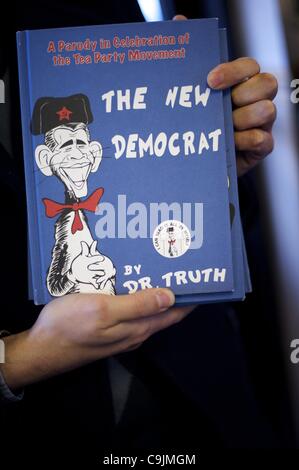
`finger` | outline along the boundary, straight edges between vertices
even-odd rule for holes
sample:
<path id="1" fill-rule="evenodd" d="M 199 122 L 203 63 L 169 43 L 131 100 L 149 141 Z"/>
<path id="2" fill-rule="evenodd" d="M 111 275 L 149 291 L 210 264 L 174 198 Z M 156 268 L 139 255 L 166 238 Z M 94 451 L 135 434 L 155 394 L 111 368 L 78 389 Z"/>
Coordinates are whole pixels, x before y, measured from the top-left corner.
<path id="1" fill-rule="evenodd" d="M 139 348 L 143 343 L 144 342 L 138 342 L 140 343 L 134 344 L 134 345 L 129 347 L 125 350 L 122 352 L 126 353 L 124 352 L 130 352 L 135 350 Z"/>
<path id="2" fill-rule="evenodd" d="M 148 289 L 126 296 L 119 296 L 115 297 L 115 305 L 113 306 L 113 310 L 117 322 L 131 320 L 151 316 L 169 309 L 175 303 L 175 297 L 171 290 L 167 289 Z"/>
<path id="3" fill-rule="evenodd" d="M 98 287 L 100 283 L 103 282 L 103 277 L 105 276 L 105 272 L 100 270 L 98 271 L 94 270 L 92 271 L 96 274 L 95 275 L 91 277 L 96 280 L 95 281 L 97 284 Z"/>
<path id="4" fill-rule="evenodd" d="M 243 175 L 252 169 L 264 158 L 270 153 L 272 152 L 274 144 L 273 143 L 273 137 L 271 136 L 267 145 L 263 150 L 252 151 L 237 151 L 237 158 L 236 162 L 237 166 L 237 173 L 238 177 Z"/>
<path id="5" fill-rule="evenodd" d="M 259 163 L 260 163 L 261 157 L 257 156 L 255 156 L 252 152 L 248 152 L 248 153 L 245 152 L 241 154 L 237 153 L 237 157 L 236 161 L 237 167 L 237 171 L 238 177 L 244 175 L 251 170 Z"/>
<path id="6" fill-rule="evenodd" d="M 240 131 L 259 127 L 266 126 L 271 127 L 276 118 L 276 108 L 273 102 L 269 100 L 264 100 L 233 110 L 233 120 L 235 129 Z"/>
<path id="7" fill-rule="evenodd" d="M 98 279 L 94 278 L 92 279 L 91 279 L 90 283 L 93 285 L 96 290 L 100 289 L 99 288 L 99 284 L 98 286 L 97 280 Z"/>
<path id="8" fill-rule="evenodd" d="M 102 277 L 97 278 L 98 287 L 101 289 L 104 289 L 106 285 L 109 280 L 109 278 L 101 276 Z"/>
<path id="9" fill-rule="evenodd" d="M 88 268 L 90 271 L 99 270 L 103 270 L 103 264 L 102 266 L 103 259 L 101 255 L 96 255 L 92 257 L 89 266 L 88 264 Z"/>
<path id="10" fill-rule="evenodd" d="M 216 67 L 209 73 L 207 78 L 208 84 L 211 88 L 218 89 L 224 89 L 238 84 L 250 78 L 259 73 L 260 69 L 259 65 L 254 59 L 245 57 L 246 58 L 240 58 L 231 62 L 221 64 Z"/>
<path id="11" fill-rule="evenodd" d="M 267 99 L 272 100 L 274 99 L 277 93 L 278 89 L 278 84 L 276 79 L 273 75 L 266 73 L 261 73 L 256 75 L 248 80 L 236 86 L 232 90 L 232 100 L 235 106 L 245 106 L 249 104 L 254 103 L 258 101 Z"/>
<path id="12" fill-rule="evenodd" d="M 173 308 L 169 309 L 165 312 L 155 316 L 150 317 L 149 320 L 141 319 L 139 327 L 141 324 L 145 325 L 145 332 L 141 330 L 141 334 L 137 334 L 137 342 L 144 341 L 154 334 L 182 321 L 193 309 L 189 307 L 185 307 L 183 308 Z M 136 340 L 136 338 L 133 339 Z"/>
<path id="13" fill-rule="evenodd" d="M 91 260 L 92 265 L 93 264 L 98 263 L 103 263 L 104 259 L 105 259 L 104 256 L 98 253 L 97 253 L 92 256 L 90 256 Z"/>
<path id="14" fill-rule="evenodd" d="M 156 314 L 167 309 L 172 306 L 175 300 L 174 294 L 168 289 L 160 289 L 152 288 L 137 292 L 137 293 L 128 295 L 108 296 L 102 296 L 96 300 L 98 303 L 98 312 L 103 321 L 111 325 L 130 320 L 148 317 Z"/>
<path id="15" fill-rule="evenodd" d="M 156 317 L 152 317 L 153 324 L 152 329 L 152 334 L 169 327 L 170 326 L 180 322 L 181 321 L 194 310 L 195 306 L 188 306 L 184 307 L 174 307 L 169 309 L 162 315 L 165 315 L 165 319 L 163 318 L 161 322 L 156 322 Z"/>
<path id="16" fill-rule="evenodd" d="M 194 308 L 189 306 L 182 308 L 173 308 L 169 309 L 165 312 L 145 318 L 141 318 L 117 324 L 105 330 L 104 335 L 101 331 L 101 341 L 107 344 L 122 341 L 128 342 L 130 346 L 136 344 L 143 342 L 152 335 L 177 323 L 184 319 Z"/>
<path id="17" fill-rule="evenodd" d="M 87 267 L 89 271 L 95 271 L 98 275 L 102 275 L 106 272 L 103 270 L 102 261 L 94 263 L 88 265 L 88 267 Z"/>
<path id="18" fill-rule="evenodd" d="M 187 17 L 183 15 L 177 14 L 179 15 L 175 15 L 173 18 L 173 20 L 178 21 L 183 20 L 187 20 Z"/>
<path id="19" fill-rule="evenodd" d="M 251 129 L 245 131 L 235 132 L 235 144 L 237 151 L 242 152 L 250 152 L 256 155 L 256 157 L 260 157 L 262 158 L 272 152 L 274 144 L 273 136 L 272 136 L 271 132 L 268 132 L 261 129 Z"/>
<path id="20" fill-rule="evenodd" d="M 91 256 L 97 255 L 98 254 L 97 249 L 97 242 L 98 241 L 94 240 L 91 245 L 90 248 L 90 252 Z"/>
<path id="21" fill-rule="evenodd" d="M 89 247 L 87 243 L 83 241 L 79 242 L 81 243 L 81 255 L 84 256 L 88 256 L 89 254 Z"/>

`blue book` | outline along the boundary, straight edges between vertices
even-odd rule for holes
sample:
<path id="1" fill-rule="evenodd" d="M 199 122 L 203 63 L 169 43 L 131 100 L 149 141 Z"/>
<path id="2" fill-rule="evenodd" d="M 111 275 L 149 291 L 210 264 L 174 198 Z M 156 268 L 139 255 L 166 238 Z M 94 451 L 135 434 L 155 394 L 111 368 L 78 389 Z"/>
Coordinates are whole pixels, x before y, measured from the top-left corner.
<path id="1" fill-rule="evenodd" d="M 56 297 L 75 292 L 89 292 L 109 295 L 132 293 L 138 290 L 158 286 L 171 288 L 179 300 L 193 296 L 198 302 L 232 296 L 236 290 L 236 263 L 244 274 L 245 264 L 242 244 L 237 256 L 231 228 L 226 134 L 231 115 L 225 112 L 225 100 L 221 91 L 213 91 L 208 88 L 207 75 L 221 60 L 218 19 L 175 22 L 140 23 L 29 31 L 17 33 L 24 154 L 27 197 L 30 264 L 32 279 L 32 296 L 36 304 L 43 304 Z"/>

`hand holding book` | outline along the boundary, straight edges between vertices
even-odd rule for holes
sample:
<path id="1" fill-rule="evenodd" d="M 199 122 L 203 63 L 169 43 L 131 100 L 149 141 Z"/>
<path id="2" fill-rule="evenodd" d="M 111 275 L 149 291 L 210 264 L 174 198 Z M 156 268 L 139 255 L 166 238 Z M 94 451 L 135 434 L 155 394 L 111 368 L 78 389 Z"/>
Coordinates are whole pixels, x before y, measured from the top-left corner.
<path id="1" fill-rule="evenodd" d="M 180 321 L 191 311 L 193 307 L 171 308 L 174 302 L 174 296 L 170 291 L 161 289 L 150 289 L 128 296 L 109 296 L 86 294 L 68 295 L 50 302 L 41 312 L 36 322 L 31 329 L 5 338 L 6 356 L 6 363 L 2 365 L 1 370 L 10 389 L 15 390 L 22 388 L 29 384 L 42 380 L 79 367 L 90 362 L 135 349 L 153 334 L 170 326 Z"/>
<path id="2" fill-rule="evenodd" d="M 208 84 L 212 89 L 224 90 L 228 88 L 232 88 L 231 93 L 232 101 L 234 106 L 233 115 L 235 131 L 235 143 L 237 155 L 237 166 L 238 176 L 242 176 L 249 171 L 261 161 L 265 157 L 272 152 L 274 144 L 272 133 L 272 129 L 276 116 L 276 109 L 273 102 L 278 90 L 278 82 L 274 75 L 267 73 L 260 73 L 260 66 L 254 58 L 243 57 L 230 62 L 222 63 L 210 72 L 207 78 Z M 186 16 L 180 15 L 176 15 L 173 20 L 187 20 Z"/>
<path id="3" fill-rule="evenodd" d="M 152 334 L 181 320 L 191 311 L 193 307 L 177 308 L 165 311 L 174 301 L 174 297 L 169 291 L 149 289 L 131 295 L 109 296 L 89 294 L 77 294 L 64 296 L 49 303 L 42 311 L 35 325 L 29 330 L 6 339 L 8 360 L 4 370 L 5 377 L 12 388 L 16 388 L 79 366 L 88 362 L 136 347 Z M 277 87 L 275 79 L 267 74 L 261 74 L 255 61 L 247 58 L 219 65 L 208 77 L 208 83 L 213 89 L 213 77 L 222 76 L 223 83 L 216 86 L 220 89 L 232 86 L 232 96 L 235 107 L 233 114 L 235 130 L 235 142 L 238 153 L 238 173 L 242 174 L 249 169 L 268 153 L 272 148 L 271 127 L 275 115 L 271 102 L 276 93 Z M 90 239 L 88 243 L 83 241 L 80 249 L 86 258 L 99 256 L 92 247 L 94 242 Z M 164 292 L 166 296 L 157 296 L 158 292 Z M 237 259 L 242 262 L 242 252 Z M 77 278 L 81 274 L 79 265 Z M 175 243 L 176 238 L 172 237 L 171 242 Z M 158 299 L 165 300 L 164 305 Z M 26 134 L 29 129 L 25 127 Z M 230 162 L 228 155 L 228 167 Z M 28 157 L 32 159 L 31 153 Z"/>
<path id="4" fill-rule="evenodd" d="M 233 123 L 235 130 L 240 175 L 271 148 L 271 125 L 275 114 L 270 99 L 275 93 L 275 85 L 265 96 L 265 76 L 259 74 L 259 66 L 253 59 L 245 59 L 224 63 L 227 57 L 225 32 L 219 28 L 217 19 L 115 25 L 18 32 L 19 60 L 29 225 L 29 238 L 34 302 L 43 305 L 55 297 L 77 293 L 124 294 L 155 287 L 167 287 L 173 289 L 178 304 L 240 300 L 251 290 L 239 215 Z M 91 207 L 88 201 L 101 186 L 102 198 Z M 233 87 L 234 104 L 238 106 L 232 113 L 228 87 Z M 78 49 L 84 46 L 82 63 L 77 63 Z M 44 71 L 44 80 L 40 81 L 40 66 Z M 90 247 L 98 247 L 93 259 Z M 56 210 L 45 210 L 45 202 Z M 260 145 L 254 143 L 258 134 Z M 98 53 L 104 59 L 98 62 Z"/>
<path id="5" fill-rule="evenodd" d="M 225 89 L 229 87 L 233 87 L 231 93 L 234 107 L 233 116 L 235 131 L 235 142 L 237 154 L 237 163 L 238 177 L 244 174 L 255 166 L 273 150 L 273 144 L 272 127 L 276 117 L 276 109 L 272 100 L 276 97 L 278 86 L 276 78 L 272 74 L 266 73 L 260 73 L 260 68 L 258 63 L 252 58 L 241 58 L 234 61 L 219 65 L 208 75 L 208 82 L 211 87 L 215 89 Z"/>

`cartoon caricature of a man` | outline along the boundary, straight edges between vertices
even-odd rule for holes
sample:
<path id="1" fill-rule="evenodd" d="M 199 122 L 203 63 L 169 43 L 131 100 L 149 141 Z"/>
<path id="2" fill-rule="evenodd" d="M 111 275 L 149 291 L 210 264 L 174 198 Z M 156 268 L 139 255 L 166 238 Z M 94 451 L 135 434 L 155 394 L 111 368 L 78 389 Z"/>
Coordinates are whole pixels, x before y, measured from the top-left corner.
<path id="1" fill-rule="evenodd" d="M 176 241 L 173 227 L 169 227 L 167 230 L 168 234 L 168 252 L 170 257 L 177 256 L 178 256 L 178 251 L 176 245 Z"/>
<path id="2" fill-rule="evenodd" d="M 44 134 L 44 145 L 38 145 L 35 151 L 35 160 L 41 172 L 46 176 L 55 176 L 65 186 L 65 200 L 64 204 L 48 199 L 43 199 L 47 217 L 58 217 L 55 224 L 55 242 L 52 252 L 52 258 L 47 277 L 47 288 L 52 296 L 61 296 L 68 293 L 81 292 L 94 292 L 115 295 L 115 277 L 116 271 L 111 260 L 97 250 L 97 243 L 93 238 L 87 222 L 86 211 L 94 212 L 104 191 L 103 188 L 96 189 L 86 200 L 80 200 L 88 195 L 87 182 L 90 173 L 98 170 L 102 156 L 102 148 L 99 142 L 90 140 L 88 126 L 93 120 L 88 98 L 84 95 L 79 94 L 63 98 L 51 98 L 45 97 L 37 100 L 33 114 L 31 128 L 33 135 Z"/>

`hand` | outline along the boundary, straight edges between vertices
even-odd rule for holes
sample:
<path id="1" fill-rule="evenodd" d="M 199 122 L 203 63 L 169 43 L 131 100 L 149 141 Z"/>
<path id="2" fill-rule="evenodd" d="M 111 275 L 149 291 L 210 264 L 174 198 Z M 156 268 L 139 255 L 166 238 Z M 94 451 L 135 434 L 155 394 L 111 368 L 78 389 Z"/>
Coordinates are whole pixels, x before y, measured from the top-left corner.
<path id="1" fill-rule="evenodd" d="M 110 296 L 102 294 L 71 294 L 54 300 L 44 307 L 36 322 L 30 330 L 5 338 L 6 354 L 6 363 L 1 366 L 6 382 L 11 389 L 16 389 L 26 385 L 78 367 L 93 361 L 136 348 L 149 337 L 153 334 L 182 320 L 194 307 L 175 308 L 169 309 L 174 303 L 174 295 L 169 289 L 147 289 L 131 295 Z"/>
<path id="2" fill-rule="evenodd" d="M 96 250 L 96 241 L 93 241 L 89 248 L 88 244 L 82 240 L 81 245 L 81 252 L 73 261 L 70 268 L 69 279 L 75 283 L 77 282 L 87 284 L 91 284 L 97 289 L 99 288 L 98 283 L 98 278 L 106 273 L 101 266 L 101 262 L 104 261 L 104 257 Z"/>
<path id="3" fill-rule="evenodd" d="M 208 76 L 208 83 L 210 87 L 219 90 L 223 90 L 232 86 L 233 118 L 235 133 L 235 143 L 237 154 L 237 164 L 238 176 L 241 176 L 251 169 L 270 153 L 272 152 L 274 144 L 272 133 L 272 127 L 276 117 L 276 108 L 272 100 L 276 96 L 278 87 L 276 78 L 272 75 L 267 73 L 260 73 L 260 68 L 258 63 L 254 59 L 244 57 L 228 63 L 221 64 L 211 71 Z"/>
<path id="4" fill-rule="evenodd" d="M 95 265 L 93 265 L 89 268 L 92 270 L 97 269 L 101 269 L 103 273 L 102 275 L 97 276 L 96 280 L 97 286 L 97 287 L 100 291 L 104 290 L 108 281 L 111 281 L 113 285 L 115 284 L 115 280 L 116 270 L 112 262 L 109 257 L 102 255 L 104 259 Z"/>
<path id="5" fill-rule="evenodd" d="M 104 291 L 107 283 L 110 280 L 113 286 L 115 283 L 115 279 L 116 271 L 112 262 L 109 258 L 105 256 L 100 254 L 97 250 L 97 242 L 93 241 L 89 249 L 88 245 L 84 242 L 81 242 L 82 250 L 81 254 L 73 261 L 71 269 L 71 273 L 75 268 L 75 272 L 79 272 L 80 279 L 86 279 L 78 282 L 83 282 L 87 283 L 88 279 L 90 282 L 95 288 L 99 290 Z M 82 256 L 84 257 L 84 261 L 86 264 L 83 269 L 84 269 L 83 276 L 81 272 L 82 266 Z M 111 286 L 105 293 L 111 292 Z"/>
<path id="6" fill-rule="evenodd" d="M 277 80 L 272 74 L 266 73 L 260 73 L 260 68 L 258 63 L 254 59 L 245 57 L 237 60 L 219 65 L 208 74 L 208 84 L 212 89 L 223 90 L 232 86 L 232 100 L 234 108 L 233 117 L 235 132 L 235 143 L 237 154 L 237 166 L 238 176 L 241 176 L 254 167 L 273 150 L 274 143 L 272 133 L 272 127 L 276 117 L 276 108 L 273 101 L 277 93 L 278 87 Z M 186 20 L 187 18 L 182 15 L 176 15 L 173 20 Z"/>

